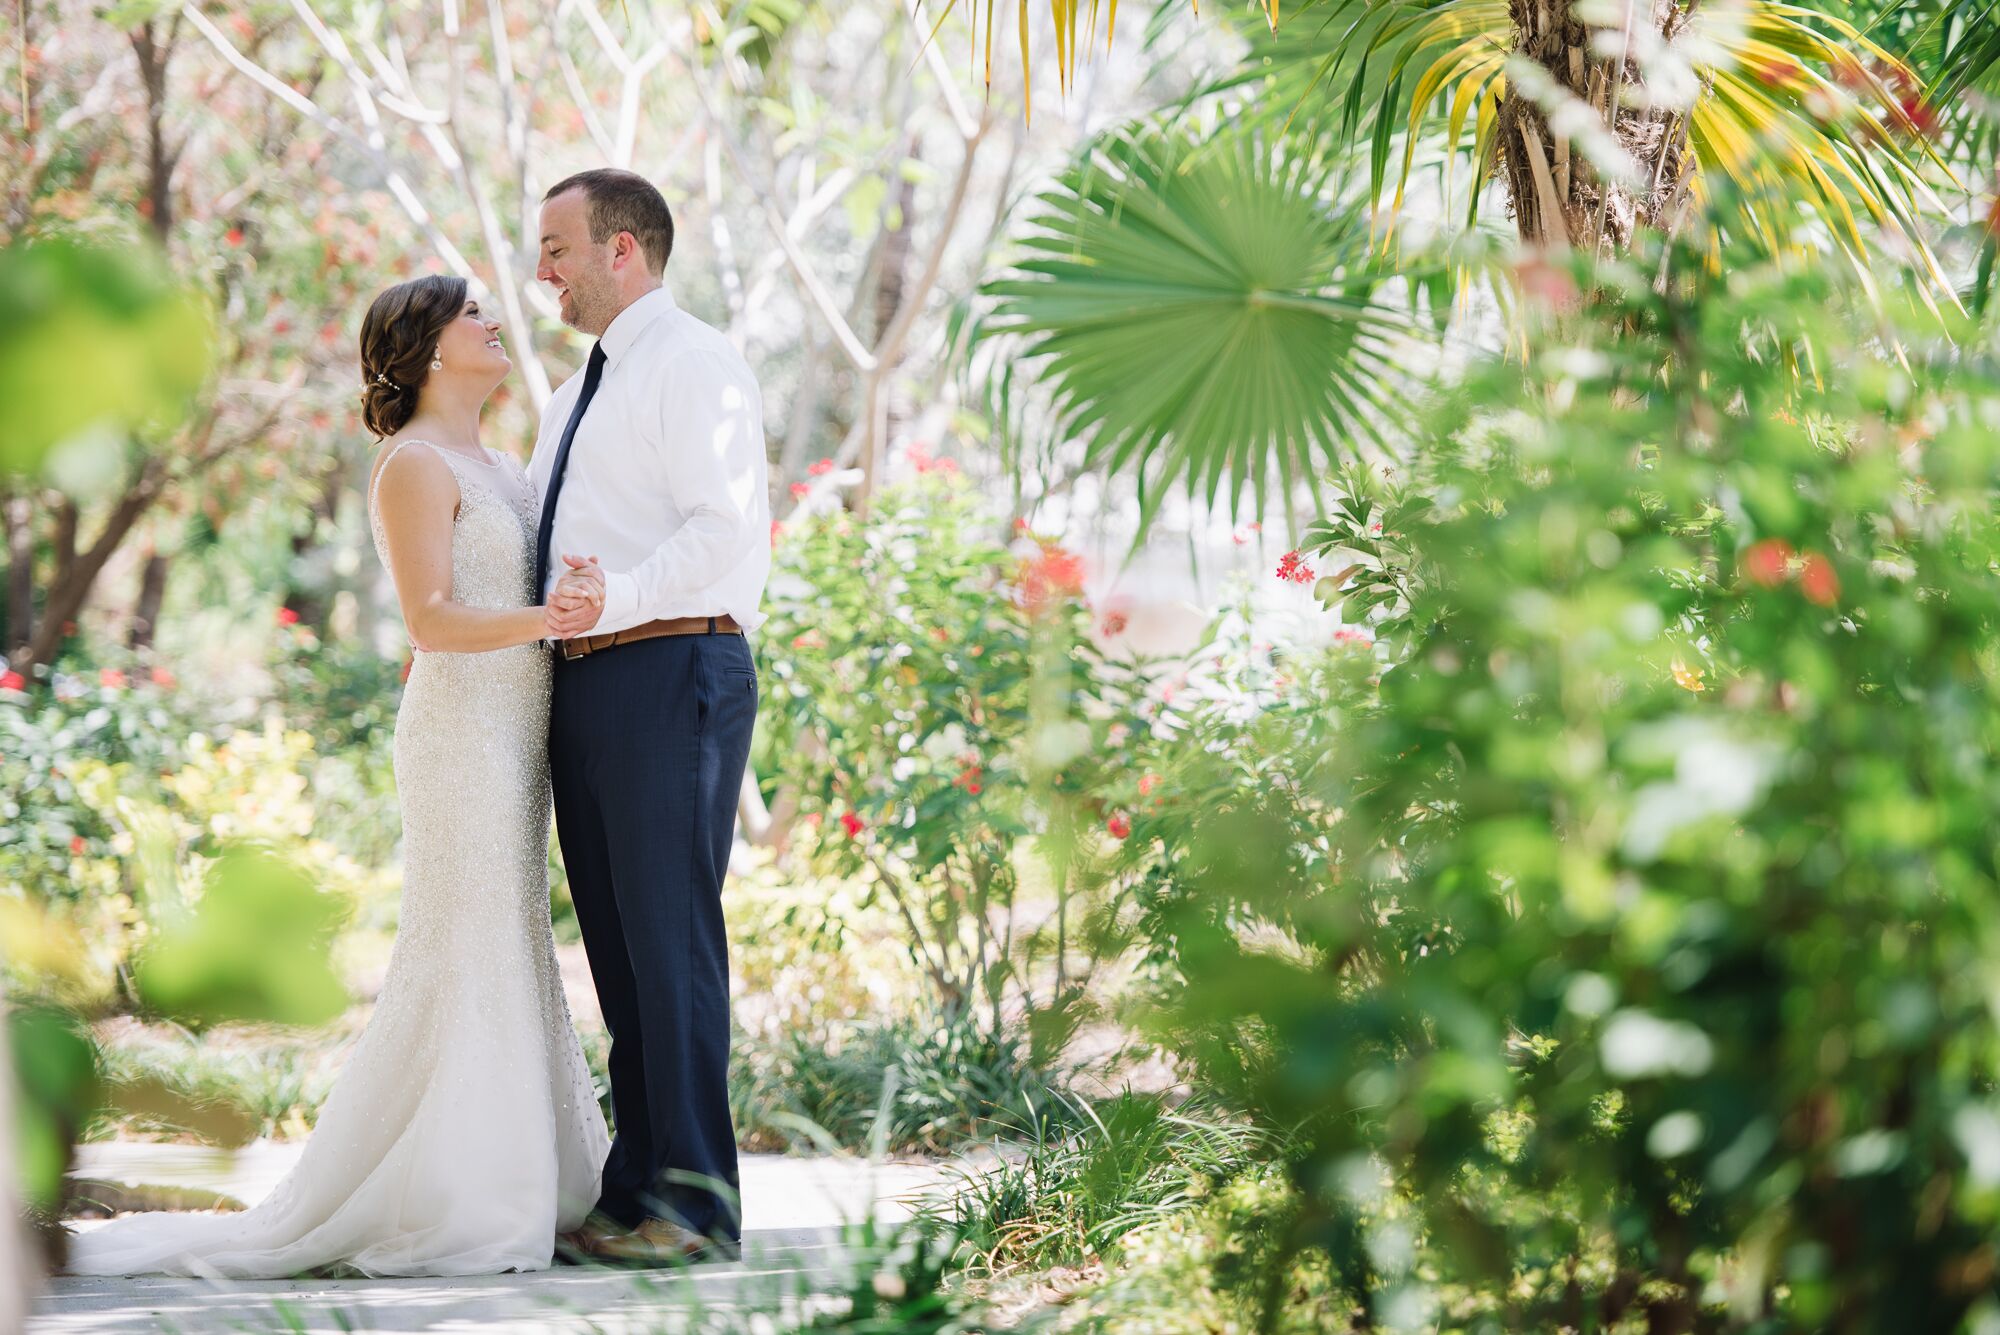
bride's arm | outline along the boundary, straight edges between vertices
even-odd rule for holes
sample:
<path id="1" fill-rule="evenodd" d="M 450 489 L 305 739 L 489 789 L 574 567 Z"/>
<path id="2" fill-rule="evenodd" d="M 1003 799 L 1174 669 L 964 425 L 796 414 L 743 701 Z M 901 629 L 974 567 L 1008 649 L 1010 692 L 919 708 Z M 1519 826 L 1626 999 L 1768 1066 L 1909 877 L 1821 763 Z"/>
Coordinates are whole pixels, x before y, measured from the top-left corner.
<path id="1" fill-rule="evenodd" d="M 406 627 L 416 648 L 426 652 L 478 653 L 532 642 L 548 637 L 548 609 L 540 604 L 511 610 L 469 607 L 451 600 L 454 515 L 461 496 L 450 467 L 427 449 L 399 450 L 382 468 L 377 502 L 389 563 Z"/>

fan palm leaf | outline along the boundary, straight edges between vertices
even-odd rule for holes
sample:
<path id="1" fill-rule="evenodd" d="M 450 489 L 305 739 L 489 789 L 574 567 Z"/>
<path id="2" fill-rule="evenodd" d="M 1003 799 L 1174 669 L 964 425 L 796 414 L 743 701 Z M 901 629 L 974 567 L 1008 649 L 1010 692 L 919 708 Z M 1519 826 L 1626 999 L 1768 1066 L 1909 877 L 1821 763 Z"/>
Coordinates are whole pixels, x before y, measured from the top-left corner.
<path id="1" fill-rule="evenodd" d="M 1263 135 L 1232 132 L 1200 143 L 1179 132 L 1145 129 L 1108 135 L 1040 199 L 1016 266 L 983 290 L 993 303 L 984 336 L 1012 335 L 1025 356 L 1039 358 L 1060 409 L 1060 429 L 1085 442 L 1087 467 L 1137 473 L 1148 523 L 1165 491 L 1182 486 L 1214 506 L 1227 486 L 1232 512 L 1248 488 L 1260 512 L 1273 491 L 1313 485 L 1330 464 L 1393 442 L 1410 382 L 1397 357 L 1414 321 L 1384 290 L 1394 277 L 1372 251 L 1361 209 L 1339 207 L 1338 177 L 1321 158 L 1281 151 Z"/>

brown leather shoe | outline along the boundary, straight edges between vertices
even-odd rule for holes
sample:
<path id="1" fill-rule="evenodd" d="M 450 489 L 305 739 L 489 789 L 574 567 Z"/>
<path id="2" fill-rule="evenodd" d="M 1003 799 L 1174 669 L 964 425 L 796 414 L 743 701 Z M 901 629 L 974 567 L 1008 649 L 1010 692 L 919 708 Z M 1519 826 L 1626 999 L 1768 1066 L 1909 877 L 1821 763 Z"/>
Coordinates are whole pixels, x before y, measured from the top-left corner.
<path id="1" fill-rule="evenodd" d="M 558 1264 L 588 1264 L 595 1256 L 596 1249 L 608 1239 L 622 1234 L 623 1230 L 618 1225 L 600 1217 L 593 1216 L 577 1229 L 557 1235 L 554 1258 Z"/>
<path id="2" fill-rule="evenodd" d="M 602 1237 L 590 1249 L 591 1255 L 605 1261 L 636 1265 L 671 1265 L 702 1259 L 710 1252 L 710 1241 L 672 1222 L 658 1219 L 647 1219 L 629 1232 Z"/>

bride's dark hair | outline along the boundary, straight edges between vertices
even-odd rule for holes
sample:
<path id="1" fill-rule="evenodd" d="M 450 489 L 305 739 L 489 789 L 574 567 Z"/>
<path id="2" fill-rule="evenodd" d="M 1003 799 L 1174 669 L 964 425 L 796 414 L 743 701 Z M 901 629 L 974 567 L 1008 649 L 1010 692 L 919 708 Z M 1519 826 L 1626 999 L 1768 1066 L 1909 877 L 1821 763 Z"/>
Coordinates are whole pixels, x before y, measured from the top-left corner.
<path id="1" fill-rule="evenodd" d="M 468 292 L 467 280 L 459 276 L 431 275 L 399 283 L 378 294 L 365 315 L 360 334 L 360 365 L 364 384 L 362 414 L 364 425 L 379 439 L 398 432 L 414 415 L 420 387 L 425 383 L 440 335 L 464 310 Z"/>

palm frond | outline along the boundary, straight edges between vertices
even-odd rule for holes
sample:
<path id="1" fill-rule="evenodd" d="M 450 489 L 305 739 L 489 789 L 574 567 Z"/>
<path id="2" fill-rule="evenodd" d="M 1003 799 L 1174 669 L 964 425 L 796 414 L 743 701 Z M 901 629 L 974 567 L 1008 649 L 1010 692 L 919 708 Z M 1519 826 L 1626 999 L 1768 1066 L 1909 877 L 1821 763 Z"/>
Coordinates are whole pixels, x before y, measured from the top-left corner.
<path id="1" fill-rule="evenodd" d="M 1229 132 L 1200 143 L 1184 132 L 1149 128 L 1105 136 L 1040 201 L 1021 245 L 1027 256 L 983 290 L 994 302 L 985 333 L 1019 337 L 1024 356 L 1044 359 L 1043 376 L 1061 407 L 1061 429 L 1085 442 L 1089 468 L 1136 473 L 1146 522 L 1168 490 L 1183 487 L 1214 505 L 1226 487 L 1232 513 L 1248 489 L 1260 512 L 1272 498 L 1315 483 L 1333 462 L 1394 444 L 1411 382 L 1397 355 L 1415 322 L 1384 290 L 1395 276 L 1371 250 L 1361 209 L 1341 206 L 1338 174 L 1321 158 L 1255 133 Z"/>

